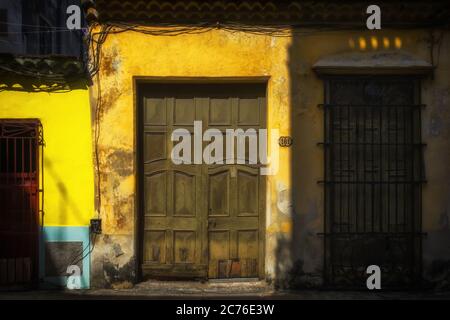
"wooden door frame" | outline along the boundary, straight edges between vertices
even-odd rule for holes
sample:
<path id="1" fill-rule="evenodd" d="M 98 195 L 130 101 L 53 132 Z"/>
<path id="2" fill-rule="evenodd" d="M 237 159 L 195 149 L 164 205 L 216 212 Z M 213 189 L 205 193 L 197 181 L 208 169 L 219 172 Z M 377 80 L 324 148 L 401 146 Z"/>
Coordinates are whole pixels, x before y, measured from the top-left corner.
<path id="1" fill-rule="evenodd" d="M 265 96 L 266 100 L 265 111 L 265 121 L 264 125 L 267 130 L 268 104 L 268 85 L 270 78 L 266 76 L 254 77 L 176 77 L 132 76 L 133 103 L 133 120 L 134 126 L 133 139 L 134 161 L 133 173 L 135 177 L 134 210 L 134 230 L 135 282 L 143 281 L 141 263 L 143 260 L 143 215 L 141 214 L 144 208 L 143 185 L 143 166 L 139 161 L 142 154 L 141 146 L 142 138 L 142 112 L 139 87 L 144 84 L 241 84 L 245 84 L 252 83 L 265 85 Z M 265 206 L 259 220 L 259 234 L 262 239 L 258 239 L 261 246 L 259 254 L 260 261 L 258 271 L 259 279 L 265 279 L 266 239 L 266 221 L 267 207 Z M 261 179 L 263 191 L 263 198 L 260 202 L 266 204 L 267 187 L 267 178 Z"/>

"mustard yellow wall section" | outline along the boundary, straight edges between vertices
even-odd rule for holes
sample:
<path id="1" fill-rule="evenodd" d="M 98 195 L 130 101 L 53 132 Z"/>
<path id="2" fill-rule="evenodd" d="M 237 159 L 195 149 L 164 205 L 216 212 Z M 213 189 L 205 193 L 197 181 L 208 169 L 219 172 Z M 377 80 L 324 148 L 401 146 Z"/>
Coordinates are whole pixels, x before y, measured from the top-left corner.
<path id="1" fill-rule="evenodd" d="M 290 148 L 280 148 L 278 174 L 265 177 L 267 183 L 265 265 L 267 274 L 276 277 L 290 269 L 295 260 L 300 261 L 304 272 L 321 273 L 323 258 L 323 238 L 316 236 L 324 230 L 324 186 L 316 182 L 324 178 L 323 149 L 316 144 L 323 140 L 324 125 L 323 110 L 317 106 L 324 102 L 324 81 L 315 74 L 312 67 L 316 62 L 328 56 L 345 53 L 384 52 L 389 51 L 407 52 L 425 61 L 429 61 L 429 47 L 426 41 L 430 34 L 425 30 L 338 31 L 328 32 L 310 29 L 284 37 L 217 30 L 196 34 L 185 34 L 177 36 L 151 36 L 135 32 L 109 34 L 103 46 L 99 73 L 104 113 L 101 120 L 101 127 L 107 129 L 109 134 L 102 134 L 99 141 L 100 156 L 102 205 L 100 209 L 103 220 L 103 233 L 114 236 L 128 254 L 134 251 L 134 242 L 122 235 L 133 235 L 135 228 L 134 182 L 136 177 L 133 163 L 135 148 L 135 108 L 136 91 L 133 76 L 156 81 L 218 78 L 245 79 L 267 79 L 267 125 L 269 129 L 279 129 L 280 135 L 291 135 L 294 142 Z M 424 217 L 424 231 L 438 230 L 439 213 L 448 203 L 448 188 L 443 184 L 449 180 L 448 163 L 440 160 L 447 136 L 443 133 L 432 137 L 426 136 L 434 114 L 440 119 L 448 119 L 445 103 L 438 107 L 437 101 L 447 101 L 449 54 L 448 44 L 443 44 L 438 67 L 433 78 L 423 79 L 422 102 L 428 105 L 423 112 L 424 139 L 427 143 L 425 166 L 429 183 L 423 191 Z M 129 262 L 124 254 L 117 263 L 121 266 Z M 106 243 L 105 252 L 112 250 Z"/>
<path id="2" fill-rule="evenodd" d="M 44 151 L 44 226 L 80 226 L 87 225 L 94 214 L 94 177 L 92 155 L 91 119 L 88 90 L 74 90 L 67 93 L 35 93 L 6 91 L 0 92 L 0 118 L 39 118 L 43 126 L 45 144 Z"/>

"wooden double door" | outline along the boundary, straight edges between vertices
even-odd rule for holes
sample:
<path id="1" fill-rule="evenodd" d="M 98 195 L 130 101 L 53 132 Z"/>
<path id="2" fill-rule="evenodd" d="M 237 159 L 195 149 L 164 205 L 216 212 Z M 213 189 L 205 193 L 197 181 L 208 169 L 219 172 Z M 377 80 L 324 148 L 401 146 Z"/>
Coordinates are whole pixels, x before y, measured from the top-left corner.
<path id="1" fill-rule="evenodd" d="M 265 84 L 144 84 L 139 87 L 139 127 L 140 203 L 140 262 L 142 278 L 262 278 L 264 274 L 264 233 L 265 183 L 258 164 L 249 164 L 248 139 L 246 144 L 245 163 L 224 164 L 206 164 L 204 159 L 195 159 L 195 141 L 202 146 L 202 155 L 209 142 L 194 134 L 194 121 L 201 121 L 201 134 L 212 127 L 223 135 L 223 158 L 227 157 L 226 129 L 256 129 L 265 128 L 266 118 Z M 172 132 L 177 129 L 185 129 L 186 138 L 191 140 L 191 164 L 174 164 L 171 155 L 173 147 L 180 142 L 172 141 Z M 235 161 L 237 157 L 237 139 L 234 139 L 233 152 Z"/>

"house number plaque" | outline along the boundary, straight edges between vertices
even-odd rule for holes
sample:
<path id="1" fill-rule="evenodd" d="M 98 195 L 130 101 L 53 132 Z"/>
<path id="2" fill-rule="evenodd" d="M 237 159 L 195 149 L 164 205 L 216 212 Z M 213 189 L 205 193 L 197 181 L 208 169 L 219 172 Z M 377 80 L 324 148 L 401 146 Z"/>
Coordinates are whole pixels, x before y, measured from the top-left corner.
<path id="1" fill-rule="evenodd" d="M 292 137 L 288 136 L 281 136 L 279 139 L 279 145 L 282 147 L 288 147 L 292 145 L 293 141 Z"/>

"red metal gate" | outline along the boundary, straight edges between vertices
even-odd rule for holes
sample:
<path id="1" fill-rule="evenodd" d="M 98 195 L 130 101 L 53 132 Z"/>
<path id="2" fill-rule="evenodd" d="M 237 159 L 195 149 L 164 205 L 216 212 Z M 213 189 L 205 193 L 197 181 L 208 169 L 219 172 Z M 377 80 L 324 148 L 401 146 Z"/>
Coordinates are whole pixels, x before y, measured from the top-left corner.
<path id="1" fill-rule="evenodd" d="M 39 167 L 41 162 L 39 156 L 39 148 L 42 144 L 40 123 L 36 120 L 0 120 L 0 287 L 36 283 L 38 276 L 39 221 Z"/>

